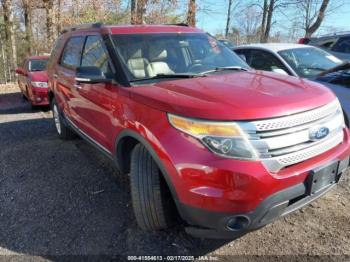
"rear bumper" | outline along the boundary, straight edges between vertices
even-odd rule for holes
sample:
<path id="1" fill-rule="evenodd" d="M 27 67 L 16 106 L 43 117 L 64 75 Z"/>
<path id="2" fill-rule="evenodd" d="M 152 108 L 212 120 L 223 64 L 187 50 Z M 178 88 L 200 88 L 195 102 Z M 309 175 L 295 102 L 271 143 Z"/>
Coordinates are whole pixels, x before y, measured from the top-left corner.
<path id="1" fill-rule="evenodd" d="M 270 223 L 279 218 L 287 215 L 307 205 L 322 196 L 334 187 L 339 180 L 342 174 L 349 164 L 349 157 L 339 162 L 339 166 L 337 166 L 335 183 L 330 184 L 315 193 L 309 192 L 309 181 L 307 180 L 303 183 L 298 184 L 277 192 L 273 194 L 260 203 L 254 211 L 243 213 L 230 213 L 214 212 L 203 209 L 197 208 L 182 204 L 179 204 L 179 210 L 182 217 L 186 220 L 189 225 L 186 229 L 186 232 L 197 237 L 216 238 L 236 238 Z"/>

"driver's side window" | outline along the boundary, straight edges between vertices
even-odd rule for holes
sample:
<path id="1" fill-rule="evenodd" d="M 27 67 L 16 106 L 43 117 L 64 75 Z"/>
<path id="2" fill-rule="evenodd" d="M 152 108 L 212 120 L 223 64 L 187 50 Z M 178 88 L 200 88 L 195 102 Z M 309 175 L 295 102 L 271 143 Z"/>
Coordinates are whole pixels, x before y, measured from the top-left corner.
<path id="1" fill-rule="evenodd" d="M 249 62 L 250 66 L 254 68 L 254 69 L 268 71 L 273 71 L 277 69 L 281 69 L 285 71 L 286 72 L 288 72 L 288 70 L 277 57 L 270 53 L 265 51 L 259 50 L 252 50 L 251 53 L 250 61 Z"/>
<path id="2" fill-rule="evenodd" d="M 88 36 L 86 40 L 82 56 L 81 66 L 93 66 L 98 68 L 105 74 L 107 74 L 111 72 L 111 66 L 109 62 L 109 56 L 107 51 L 104 45 L 103 41 L 101 37 L 96 35 L 92 35 L 94 36 Z"/>

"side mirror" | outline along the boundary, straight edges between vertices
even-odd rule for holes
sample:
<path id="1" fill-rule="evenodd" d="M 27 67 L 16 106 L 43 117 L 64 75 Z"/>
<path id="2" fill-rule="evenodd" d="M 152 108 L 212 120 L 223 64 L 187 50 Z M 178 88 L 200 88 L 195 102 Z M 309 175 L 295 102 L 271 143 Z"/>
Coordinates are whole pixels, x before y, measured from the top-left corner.
<path id="1" fill-rule="evenodd" d="M 289 75 L 286 71 L 280 68 L 273 68 L 272 71 L 273 72 L 284 75 Z"/>
<path id="2" fill-rule="evenodd" d="M 15 71 L 17 74 L 22 75 L 24 74 L 24 70 L 21 68 L 17 68 Z"/>
<path id="3" fill-rule="evenodd" d="M 91 66 L 82 66 L 84 67 L 80 67 L 76 68 L 76 76 L 75 78 L 76 82 L 83 83 L 91 83 L 89 84 L 96 83 L 104 83 L 111 82 L 111 79 L 106 78 L 106 77 L 102 71 L 97 67 Z"/>

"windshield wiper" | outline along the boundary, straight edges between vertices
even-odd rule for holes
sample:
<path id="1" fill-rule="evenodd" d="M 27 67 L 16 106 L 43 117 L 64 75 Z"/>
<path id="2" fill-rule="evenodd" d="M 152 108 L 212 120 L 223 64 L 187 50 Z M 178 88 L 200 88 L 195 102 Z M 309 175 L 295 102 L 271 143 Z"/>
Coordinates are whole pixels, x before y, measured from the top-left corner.
<path id="1" fill-rule="evenodd" d="M 200 74 L 158 74 L 152 77 L 138 79 L 134 79 L 129 82 L 137 82 L 150 80 L 174 78 L 187 78 L 202 77 L 202 75 Z"/>
<path id="2" fill-rule="evenodd" d="M 326 69 L 317 67 L 304 67 L 305 69 L 312 70 L 323 71 L 321 72 L 326 71 Z"/>
<path id="3" fill-rule="evenodd" d="M 219 72 L 228 70 L 237 71 L 249 71 L 247 70 L 249 69 L 238 66 L 231 66 L 227 67 L 217 67 L 211 70 L 210 70 L 200 73 L 200 75 L 204 75 L 215 72 Z"/>
<path id="4" fill-rule="evenodd" d="M 350 63 L 346 61 L 334 67 L 324 71 L 325 72 L 320 73 L 319 76 L 323 76 L 327 74 L 335 72 L 344 70 L 349 69 L 350 69 Z"/>

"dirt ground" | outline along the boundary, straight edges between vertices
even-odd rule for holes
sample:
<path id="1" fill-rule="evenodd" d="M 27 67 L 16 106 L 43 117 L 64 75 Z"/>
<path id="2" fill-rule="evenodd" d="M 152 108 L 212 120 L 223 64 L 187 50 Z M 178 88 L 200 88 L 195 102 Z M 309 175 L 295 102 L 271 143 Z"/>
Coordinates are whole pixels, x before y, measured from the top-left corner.
<path id="1" fill-rule="evenodd" d="M 142 255 L 163 255 L 162 259 L 184 260 L 189 257 L 165 257 L 170 255 L 179 256 L 203 255 L 209 261 L 254 261 L 285 260 L 306 261 L 312 260 L 335 261 L 350 261 L 350 179 L 348 171 L 335 189 L 309 206 L 270 225 L 232 241 L 197 239 L 188 236 L 180 226 L 158 233 L 144 233 L 138 229 L 131 209 L 128 185 L 128 177 L 117 172 L 109 161 L 81 139 L 77 139 L 67 142 L 59 140 L 51 120 L 51 112 L 45 108 L 32 109 L 27 102 L 23 100 L 17 89 L 0 87 L 0 258 L 31 260 L 62 260 L 66 258 L 72 260 L 107 260 L 111 258 L 127 260 L 127 256 Z"/>

